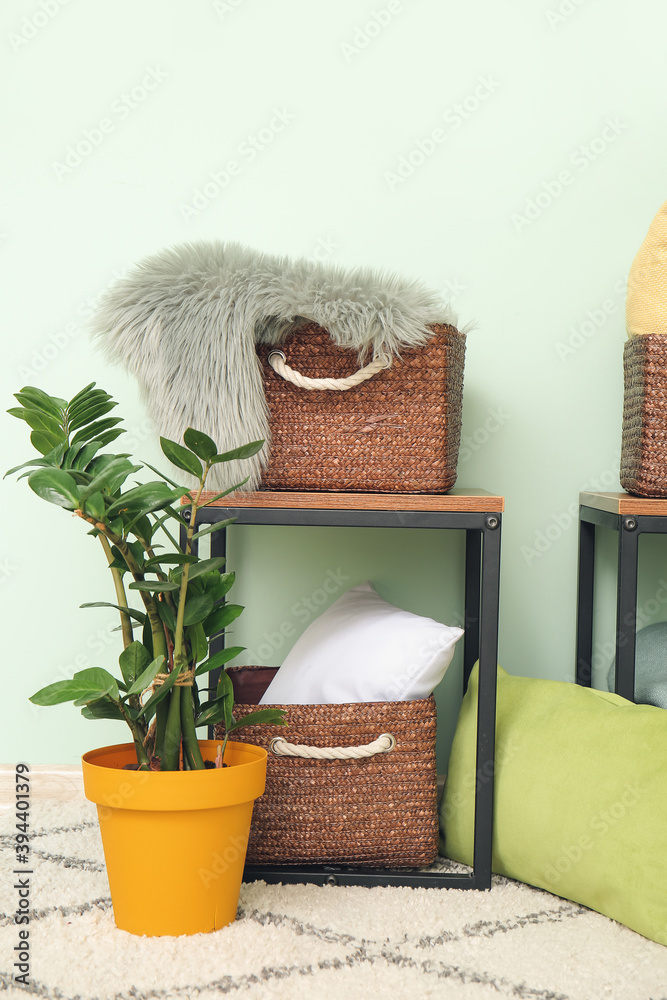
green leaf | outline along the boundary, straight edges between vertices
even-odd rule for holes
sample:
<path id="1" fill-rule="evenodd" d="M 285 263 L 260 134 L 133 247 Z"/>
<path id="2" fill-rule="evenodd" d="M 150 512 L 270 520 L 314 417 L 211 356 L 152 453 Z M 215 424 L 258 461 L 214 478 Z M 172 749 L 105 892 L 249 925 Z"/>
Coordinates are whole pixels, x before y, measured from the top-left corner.
<path id="1" fill-rule="evenodd" d="M 137 677 L 146 667 L 150 662 L 151 658 L 149 653 L 140 641 L 135 640 L 126 647 L 119 656 L 119 663 L 124 680 L 127 684 L 132 685 Z M 131 691 L 128 693 L 135 693 Z"/>
<path id="2" fill-rule="evenodd" d="M 41 430 L 33 430 L 30 436 L 31 442 L 35 449 L 44 455 L 50 452 L 62 439 L 47 431 Z"/>
<path id="3" fill-rule="evenodd" d="M 54 463 L 50 462 L 46 456 L 45 457 L 28 461 L 17 466 L 13 467 L 5 472 L 3 478 L 4 478 L 17 472 L 26 467 L 52 467 Z M 24 475 L 29 475 L 29 473 L 25 473 Z M 21 476 L 20 479 L 25 477 Z"/>
<path id="4" fill-rule="evenodd" d="M 144 556 L 144 549 L 139 541 L 126 541 L 126 545 L 134 559 L 134 561 L 141 570 L 143 570 Z M 116 545 L 112 545 L 112 553 L 114 557 L 114 562 L 122 572 L 127 572 L 127 566 L 124 555 Z"/>
<path id="5" fill-rule="evenodd" d="M 135 581 L 129 584 L 129 589 L 150 592 L 171 592 L 178 591 L 181 586 L 177 583 L 157 580 L 153 581 Z"/>
<path id="6" fill-rule="evenodd" d="M 81 706 L 106 695 L 117 701 L 120 696 L 116 680 L 110 673 L 102 668 L 90 668 L 74 674 L 73 678 L 82 688 L 81 694 L 73 702 L 75 706 Z"/>
<path id="7" fill-rule="evenodd" d="M 138 466 L 133 466 L 129 459 L 114 457 L 112 461 L 105 465 L 103 469 L 95 474 L 89 485 L 85 488 L 81 495 L 81 500 L 84 501 L 92 494 L 106 489 L 110 493 L 118 476 L 123 472 L 125 478 L 134 471 L 137 471 L 142 467 Z"/>
<path id="8" fill-rule="evenodd" d="M 154 472 L 167 482 L 175 488 L 181 489 L 183 494 L 184 495 L 188 493 L 188 487 L 182 487 L 168 476 L 147 462 L 143 461 L 144 466 Z"/>
<path id="9" fill-rule="evenodd" d="M 286 726 L 288 724 L 285 718 L 284 710 L 267 708 L 250 713 L 244 717 L 233 722 L 226 727 L 229 733 L 246 726 L 260 724 L 279 725 Z"/>
<path id="10" fill-rule="evenodd" d="M 98 492 L 88 497 L 84 504 L 82 504 L 82 510 L 100 522 L 105 519 L 105 508 L 104 499 L 102 493 Z"/>
<path id="11" fill-rule="evenodd" d="M 69 427 L 70 431 L 75 430 L 100 418 L 118 405 L 115 401 L 109 399 L 108 401 L 96 401 L 92 403 L 87 407 L 78 409 L 73 417 L 73 419 L 70 414 Z"/>
<path id="12" fill-rule="evenodd" d="M 153 557 L 147 560 L 144 566 L 145 570 L 155 567 L 159 567 L 162 565 L 182 565 L 198 562 L 198 557 L 192 554 L 176 553 L 166 553 Z"/>
<path id="13" fill-rule="evenodd" d="M 210 726 L 215 724 L 224 720 L 224 704 L 220 701 L 215 700 L 206 702 L 202 705 L 198 714 L 195 720 L 195 727 Z"/>
<path id="14" fill-rule="evenodd" d="M 105 447 L 113 441 L 123 433 L 126 431 L 122 428 L 108 431 L 97 435 L 95 439 L 100 441 L 101 447 Z"/>
<path id="15" fill-rule="evenodd" d="M 36 430 L 45 430 L 54 434 L 62 440 L 66 440 L 66 436 L 62 429 L 60 422 L 57 418 L 43 411 L 37 410 L 30 407 L 8 408 L 7 413 L 25 421 L 32 428 Z"/>
<path id="16" fill-rule="evenodd" d="M 195 594 L 187 598 L 184 615 L 184 625 L 193 625 L 206 619 L 213 609 L 215 603 L 213 597 L 206 593 L 201 594 Z"/>
<path id="17" fill-rule="evenodd" d="M 79 471 L 85 470 L 97 452 L 102 448 L 103 443 L 98 439 L 86 443 L 82 447 L 78 445 L 71 447 L 81 447 L 71 467 Z"/>
<path id="18" fill-rule="evenodd" d="M 140 676 L 138 676 L 128 691 L 128 697 L 143 692 L 153 680 L 160 671 L 165 661 L 164 655 L 160 655 L 149 664 Z"/>
<path id="19" fill-rule="evenodd" d="M 209 637 L 221 631 L 238 618 L 244 609 L 242 606 L 229 604 L 214 610 L 203 622 L 204 630 Z"/>
<path id="20" fill-rule="evenodd" d="M 157 601 L 158 613 L 162 622 L 167 625 L 168 629 L 174 634 L 176 627 L 176 618 L 173 609 L 164 601 Z"/>
<path id="21" fill-rule="evenodd" d="M 160 436 L 160 442 L 162 450 L 165 455 L 173 465 L 191 474 L 197 479 L 201 479 L 203 472 L 202 466 L 198 458 L 190 451 L 177 443 Z"/>
<path id="22" fill-rule="evenodd" d="M 166 508 L 170 517 L 175 520 L 183 527 L 186 529 L 189 527 L 188 522 L 171 506 Z"/>
<path id="23" fill-rule="evenodd" d="M 251 457 L 258 453 L 264 445 L 264 440 L 258 440 L 236 448 L 221 454 L 216 454 L 212 459 L 212 464 L 217 464 L 238 459 L 243 459 Z"/>
<path id="24" fill-rule="evenodd" d="M 174 491 L 169 488 L 167 484 L 157 481 L 153 481 L 130 489 L 111 504 L 109 511 L 110 517 L 119 512 L 124 511 L 142 515 L 154 508 L 158 510 L 158 506 L 172 503 L 174 499 Z M 141 467 L 133 467 L 137 469 Z"/>
<path id="25" fill-rule="evenodd" d="M 109 527 L 112 533 L 117 536 L 122 536 L 123 530 L 123 521 L 121 517 L 117 518 L 109 522 Z"/>
<path id="26" fill-rule="evenodd" d="M 225 727 L 228 731 L 234 720 L 233 712 L 234 702 L 234 698 L 233 685 L 230 676 L 226 671 L 222 671 L 218 681 L 215 699 L 222 702 Z"/>
<path id="27" fill-rule="evenodd" d="M 175 667 L 166 680 L 158 686 L 153 694 L 143 706 L 137 716 L 140 717 L 149 713 L 148 718 L 159 702 L 163 700 L 172 688 L 180 672 L 180 668 Z"/>
<path id="28" fill-rule="evenodd" d="M 73 678 L 49 685 L 30 697 L 30 701 L 37 705 L 49 706 L 73 700 L 75 704 L 82 704 L 97 700 L 107 695 L 118 699 L 119 694 L 116 682 L 112 675 L 102 668 L 90 668 L 74 674 Z"/>
<path id="29" fill-rule="evenodd" d="M 122 458 L 127 458 L 130 456 L 126 454 L 115 455 L 106 453 L 105 454 L 97 455 L 91 462 L 88 470 L 87 470 L 91 477 L 97 475 L 102 472 L 103 469 L 109 466 L 112 462 Z"/>
<path id="30" fill-rule="evenodd" d="M 152 528 L 151 523 L 148 517 L 142 514 L 132 520 L 130 526 L 125 528 L 125 533 L 130 531 L 134 534 L 136 538 L 147 544 L 150 543 L 152 535 Z"/>
<path id="31" fill-rule="evenodd" d="M 67 404 L 67 401 L 58 397 L 54 397 L 50 396 L 42 390 L 31 386 L 27 386 L 22 388 L 20 392 L 15 394 L 15 398 L 23 405 L 30 408 L 36 408 L 56 418 L 59 423 L 62 421 Z"/>
<path id="32" fill-rule="evenodd" d="M 88 720 L 101 719 L 119 721 L 125 721 L 124 717 L 117 704 L 113 702 L 110 698 L 106 697 L 96 701 L 91 702 L 81 708 L 81 715 Z"/>
<path id="33" fill-rule="evenodd" d="M 227 527 L 235 522 L 236 518 L 229 518 L 209 525 L 205 528 L 199 530 L 192 535 L 193 539 L 196 539 Z"/>
<path id="34" fill-rule="evenodd" d="M 180 498 L 180 488 L 177 496 L 174 496 L 174 492 L 170 491 L 166 496 L 154 500 L 141 510 L 139 514 L 127 525 L 127 530 L 132 529 L 137 522 L 151 513 L 155 513 L 171 506 L 174 500 Z M 152 533 L 152 529 L 149 522 L 148 534 L 149 538 Z M 136 498 L 133 498 L 132 507 L 136 505 Z M 167 484 L 163 484 L 164 488 L 168 490 Z M 159 495 L 156 490 L 155 495 Z M 125 493 L 125 498 L 129 495 Z"/>
<path id="35" fill-rule="evenodd" d="M 195 674 L 198 675 L 214 670 L 228 662 L 245 650 L 246 647 L 234 646 L 223 649 L 215 654 L 197 667 Z"/>
<path id="36" fill-rule="evenodd" d="M 215 443 L 209 436 L 202 432 L 189 427 L 184 433 L 183 437 L 186 447 L 201 459 L 207 462 L 214 458 L 217 452 L 217 447 Z"/>
<path id="37" fill-rule="evenodd" d="M 40 469 L 30 474 L 28 478 L 28 483 L 31 489 L 41 498 L 50 502 L 71 510 L 77 509 L 80 504 L 78 489 L 74 480 L 66 471 L 58 469 Z"/>
<path id="38" fill-rule="evenodd" d="M 207 656 L 209 647 L 208 641 L 202 625 L 199 622 L 186 628 L 186 637 L 191 649 L 191 661 L 196 663 L 203 659 Z"/>
<path id="39" fill-rule="evenodd" d="M 188 580 L 191 581 L 208 572 L 220 569 L 224 565 L 225 561 L 224 557 L 216 557 L 214 558 L 205 559 L 200 561 L 189 570 Z"/>
<path id="40" fill-rule="evenodd" d="M 216 602 L 220 600 L 226 595 L 233 585 L 235 581 L 235 573 L 231 572 L 232 573 L 219 574 L 218 579 L 213 589 L 208 591 Z"/>
<path id="41" fill-rule="evenodd" d="M 72 446 L 88 441 L 99 438 L 103 433 L 115 427 L 118 423 L 122 422 L 122 418 L 118 417 L 110 417 L 92 423 L 82 428 L 72 437 L 71 442 Z"/>
<path id="42" fill-rule="evenodd" d="M 86 386 L 75 395 L 69 402 L 68 407 L 73 407 L 89 396 L 90 393 L 94 388 L 97 383 L 93 381 Z"/>

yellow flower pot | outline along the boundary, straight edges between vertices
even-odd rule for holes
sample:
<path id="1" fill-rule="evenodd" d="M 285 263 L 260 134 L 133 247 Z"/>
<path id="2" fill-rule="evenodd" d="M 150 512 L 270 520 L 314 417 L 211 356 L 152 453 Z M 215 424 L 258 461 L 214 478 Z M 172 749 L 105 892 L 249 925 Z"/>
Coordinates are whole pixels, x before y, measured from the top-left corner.
<path id="1" fill-rule="evenodd" d="M 133 934 L 152 936 L 190 934 L 213 931 L 235 921 L 254 800 L 264 792 L 267 757 L 265 749 L 244 743 L 228 742 L 225 754 L 226 768 L 196 771 L 158 772 L 123 770 L 123 765 L 137 761 L 132 743 L 110 746 L 88 752 L 82 758 L 85 795 L 96 803 L 116 925 Z M 204 760 L 214 760 L 218 741 L 199 741 Z"/>

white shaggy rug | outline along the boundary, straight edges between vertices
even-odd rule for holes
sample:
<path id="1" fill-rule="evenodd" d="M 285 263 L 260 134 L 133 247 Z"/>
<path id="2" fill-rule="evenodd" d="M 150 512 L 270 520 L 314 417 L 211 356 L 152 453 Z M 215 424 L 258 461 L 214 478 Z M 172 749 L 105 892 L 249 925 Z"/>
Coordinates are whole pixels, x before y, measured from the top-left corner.
<path id="1" fill-rule="evenodd" d="M 54 1000 L 162 1000 L 168 998 L 209 1000 L 222 994 L 257 1000 L 268 998 L 328 1000 L 332 998 L 495 1000 L 504 997 L 549 1000 L 667 1000 L 667 949 L 585 908 L 503 878 L 495 878 L 492 891 L 385 888 L 243 885 L 237 923 L 214 933 L 186 938 L 138 938 L 115 928 L 94 806 L 87 803 L 35 803 L 31 811 L 32 841 L 29 986 L 17 985 L 12 978 L 19 928 L 13 920 L 16 903 L 13 816 L 3 814 L 1 845 L 0 989 L 10 997 L 34 996 Z"/>

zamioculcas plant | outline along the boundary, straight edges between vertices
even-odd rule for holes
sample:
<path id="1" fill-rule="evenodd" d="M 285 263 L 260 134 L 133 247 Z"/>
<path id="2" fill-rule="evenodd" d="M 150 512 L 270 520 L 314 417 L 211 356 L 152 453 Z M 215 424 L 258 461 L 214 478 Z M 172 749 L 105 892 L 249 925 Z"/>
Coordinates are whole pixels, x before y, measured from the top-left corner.
<path id="1" fill-rule="evenodd" d="M 120 677 L 115 677 L 101 666 L 82 670 L 69 679 L 55 682 L 32 695 L 31 702 L 43 706 L 72 701 L 87 719 L 120 719 L 130 727 L 140 770 L 204 769 L 196 733 L 198 728 L 223 723 L 227 736 L 240 727 L 257 723 L 284 724 L 282 712 L 267 708 L 235 721 L 231 680 L 223 668 L 213 698 L 201 703 L 196 679 L 224 665 L 244 649 L 235 645 L 209 656 L 209 643 L 239 616 L 244 608 L 226 601 L 235 574 L 223 571 L 224 558 L 198 558 L 196 540 L 231 523 L 227 520 L 197 529 L 198 510 L 239 487 L 202 500 L 209 471 L 214 464 L 254 456 L 264 443 L 260 440 L 220 454 L 212 438 L 188 427 L 180 444 L 161 437 L 161 449 L 173 465 L 199 480 L 196 488 L 180 485 L 148 464 L 133 464 L 128 453 L 110 454 L 102 450 L 122 433 L 121 418 L 107 415 L 117 404 L 92 382 L 68 401 L 27 386 L 14 396 L 20 405 L 7 411 L 32 427 L 31 441 L 40 455 L 8 471 L 7 475 L 23 470 L 31 489 L 41 498 L 79 516 L 102 547 L 113 581 L 116 603 L 94 602 L 82 607 L 113 607 L 119 611 L 123 650 L 119 657 Z M 135 481 L 145 466 L 161 478 L 145 482 Z M 185 494 L 191 494 L 190 516 L 186 519 L 179 504 Z M 140 608 L 129 604 L 130 593 L 139 600 Z M 178 544 L 179 529 L 184 529 L 185 544 Z"/>

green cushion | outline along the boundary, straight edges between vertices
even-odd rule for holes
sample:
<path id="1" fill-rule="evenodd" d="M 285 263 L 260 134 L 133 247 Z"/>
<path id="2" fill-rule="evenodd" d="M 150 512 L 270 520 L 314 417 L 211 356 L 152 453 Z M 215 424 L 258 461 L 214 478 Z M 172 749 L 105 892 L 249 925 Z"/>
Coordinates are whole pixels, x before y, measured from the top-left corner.
<path id="1" fill-rule="evenodd" d="M 581 903 L 624 924 L 648 938 L 667 945 L 667 712 L 654 706 L 634 704 L 612 693 L 587 689 L 570 683 L 511 676 L 498 668 L 493 871 Z M 472 865 L 476 716 L 478 678 L 475 666 L 459 716 L 440 813 L 442 855 Z"/>

